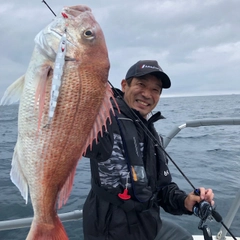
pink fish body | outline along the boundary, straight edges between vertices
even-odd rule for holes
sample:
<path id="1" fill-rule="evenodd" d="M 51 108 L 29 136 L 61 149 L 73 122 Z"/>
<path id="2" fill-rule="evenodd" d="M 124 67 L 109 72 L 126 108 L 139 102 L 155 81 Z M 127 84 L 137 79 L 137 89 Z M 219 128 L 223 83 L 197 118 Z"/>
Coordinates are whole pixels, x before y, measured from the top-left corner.
<path id="1" fill-rule="evenodd" d="M 113 98 L 111 89 L 108 84 L 109 59 L 103 33 L 88 7 L 84 6 L 64 7 L 61 15 L 38 34 L 35 40 L 36 44 L 27 72 L 8 88 L 2 100 L 2 104 L 13 103 L 14 94 L 21 94 L 19 107 L 18 128 L 18 137 L 12 160 L 11 178 L 13 182 L 19 189 L 27 203 L 29 193 L 33 205 L 34 217 L 27 239 L 31 240 L 42 239 L 69 239 L 57 214 L 57 209 L 66 203 L 71 191 L 77 163 L 88 147 L 102 130 L 108 118 L 112 108 L 110 98 Z M 60 41 L 65 31 L 66 35 L 66 54 L 59 88 L 53 116 L 49 123 L 49 106 L 51 99 L 51 94 L 54 64 Z"/>

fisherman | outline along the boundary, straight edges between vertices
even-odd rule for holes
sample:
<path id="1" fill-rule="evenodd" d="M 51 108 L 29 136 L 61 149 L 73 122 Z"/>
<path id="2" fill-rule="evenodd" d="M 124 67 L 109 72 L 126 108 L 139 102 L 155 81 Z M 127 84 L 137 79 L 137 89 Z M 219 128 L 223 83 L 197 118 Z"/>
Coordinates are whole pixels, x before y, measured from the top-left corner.
<path id="1" fill-rule="evenodd" d="M 153 124 L 164 117 L 158 112 L 148 118 L 149 115 L 158 103 L 163 89 L 168 89 L 171 85 L 170 79 L 162 70 L 157 61 L 153 60 L 143 60 L 136 63 L 130 68 L 121 83 L 122 92 L 117 89 L 116 100 L 119 107 L 115 106 L 115 114 L 107 124 L 106 130 L 98 139 L 97 143 L 93 144 L 92 149 L 89 148 L 85 156 L 91 159 L 92 186 L 83 208 L 83 231 L 85 240 L 158 240 L 188 240 L 193 239 L 191 234 L 181 227 L 172 222 L 160 219 L 160 206 L 168 213 L 175 215 L 187 214 L 191 216 L 194 205 L 204 200 L 214 205 L 213 199 L 214 195 L 211 189 L 199 188 L 200 192 L 199 196 L 192 192 L 188 194 L 179 189 L 178 185 L 173 182 L 168 166 L 168 159 L 160 145 L 162 140 L 156 131 Z"/>

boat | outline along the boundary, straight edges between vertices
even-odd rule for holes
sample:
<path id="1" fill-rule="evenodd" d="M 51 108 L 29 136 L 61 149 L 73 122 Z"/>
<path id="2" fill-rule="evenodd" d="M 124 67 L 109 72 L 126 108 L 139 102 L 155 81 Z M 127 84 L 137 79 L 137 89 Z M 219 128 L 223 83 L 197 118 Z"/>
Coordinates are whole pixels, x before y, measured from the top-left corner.
<path id="1" fill-rule="evenodd" d="M 228 231 L 240 207 L 240 189 L 239 189 L 231 205 L 227 214 L 226 218 L 221 221 L 222 222 L 222 226 L 219 230 L 217 235 L 213 236 L 209 232 L 209 237 L 207 233 L 206 232 L 206 236 L 200 235 L 193 235 L 194 240 L 226 240 L 235 239 L 240 240 L 240 235 L 239 237 L 233 236 L 227 236 Z M 188 121 L 185 123 L 175 127 L 170 132 L 167 136 L 163 138 L 163 144 L 164 148 L 166 148 L 172 139 L 182 130 L 189 127 L 189 128 L 207 126 L 231 125 L 240 125 L 240 118 L 232 118 L 226 119 L 227 118 L 218 119 L 214 119 L 204 119 Z"/>
<path id="2" fill-rule="evenodd" d="M 233 221 L 240 207 L 240 189 L 236 194 L 235 198 L 230 205 L 230 207 L 226 217 L 223 220 L 219 221 L 221 226 L 219 230 L 217 235 L 212 236 L 208 231 L 210 229 L 206 229 L 207 233 L 200 235 L 193 235 L 193 240 L 229 240 L 233 239 L 240 240 L 240 236 L 236 237 L 237 236 L 227 236 L 229 228 L 230 228 Z M 182 130 L 189 127 L 193 128 L 194 127 L 208 126 L 229 125 L 240 125 L 240 118 L 222 118 L 218 119 L 202 119 L 198 120 L 186 121 L 185 123 L 175 127 L 163 138 L 163 147 L 166 148 L 174 137 Z M 31 217 L 29 218 L 23 218 L 19 219 L 11 220 L 0 221 L 0 231 L 31 227 L 30 226 L 33 218 Z M 81 221 L 83 214 L 82 210 L 75 210 L 75 211 L 64 213 L 58 214 L 62 222 L 73 221 Z M 206 221 L 207 223 L 207 218 Z"/>

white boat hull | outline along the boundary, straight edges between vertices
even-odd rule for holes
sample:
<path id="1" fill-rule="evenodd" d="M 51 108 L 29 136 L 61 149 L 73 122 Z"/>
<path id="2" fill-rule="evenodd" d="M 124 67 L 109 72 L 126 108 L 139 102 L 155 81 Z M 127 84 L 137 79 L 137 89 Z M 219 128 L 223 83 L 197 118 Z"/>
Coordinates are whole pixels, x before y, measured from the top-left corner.
<path id="1" fill-rule="evenodd" d="M 193 239 L 196 240 L 204 240 L 204 236 L 198 235 L 193 235 Z M 230 236 L 226 236 L 225 239 L 226 240 L 232 240 L 234 239 Z M 217 236 L 212 236 L 213 240 L 220 240 L 215 237 Z M 240 240 L 240 237 L 235 237 L 238 239 L 236 240 Z"/>

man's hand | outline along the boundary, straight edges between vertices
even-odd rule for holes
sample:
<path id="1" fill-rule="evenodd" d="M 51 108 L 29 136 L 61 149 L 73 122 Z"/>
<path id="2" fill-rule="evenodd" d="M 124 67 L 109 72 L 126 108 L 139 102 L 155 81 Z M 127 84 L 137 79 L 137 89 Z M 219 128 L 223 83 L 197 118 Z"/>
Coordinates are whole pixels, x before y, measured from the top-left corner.
<path id="1" fill-rule="evenodd" d="M 184 204 L 186 209 L 192 212 L 193 208 L 193 207 L 195 204 L 200 202 L 204 200 L 208 202 L 213 206 L 214 204 L 213 197 L 214 199 L 214 194 L 212 190 L 213 189 L 206 189 L 202 187 L 198 189 L 200 190 L 200 196 L 195 195 L 194 192 L 189 193 L 185 200 Z"/>

